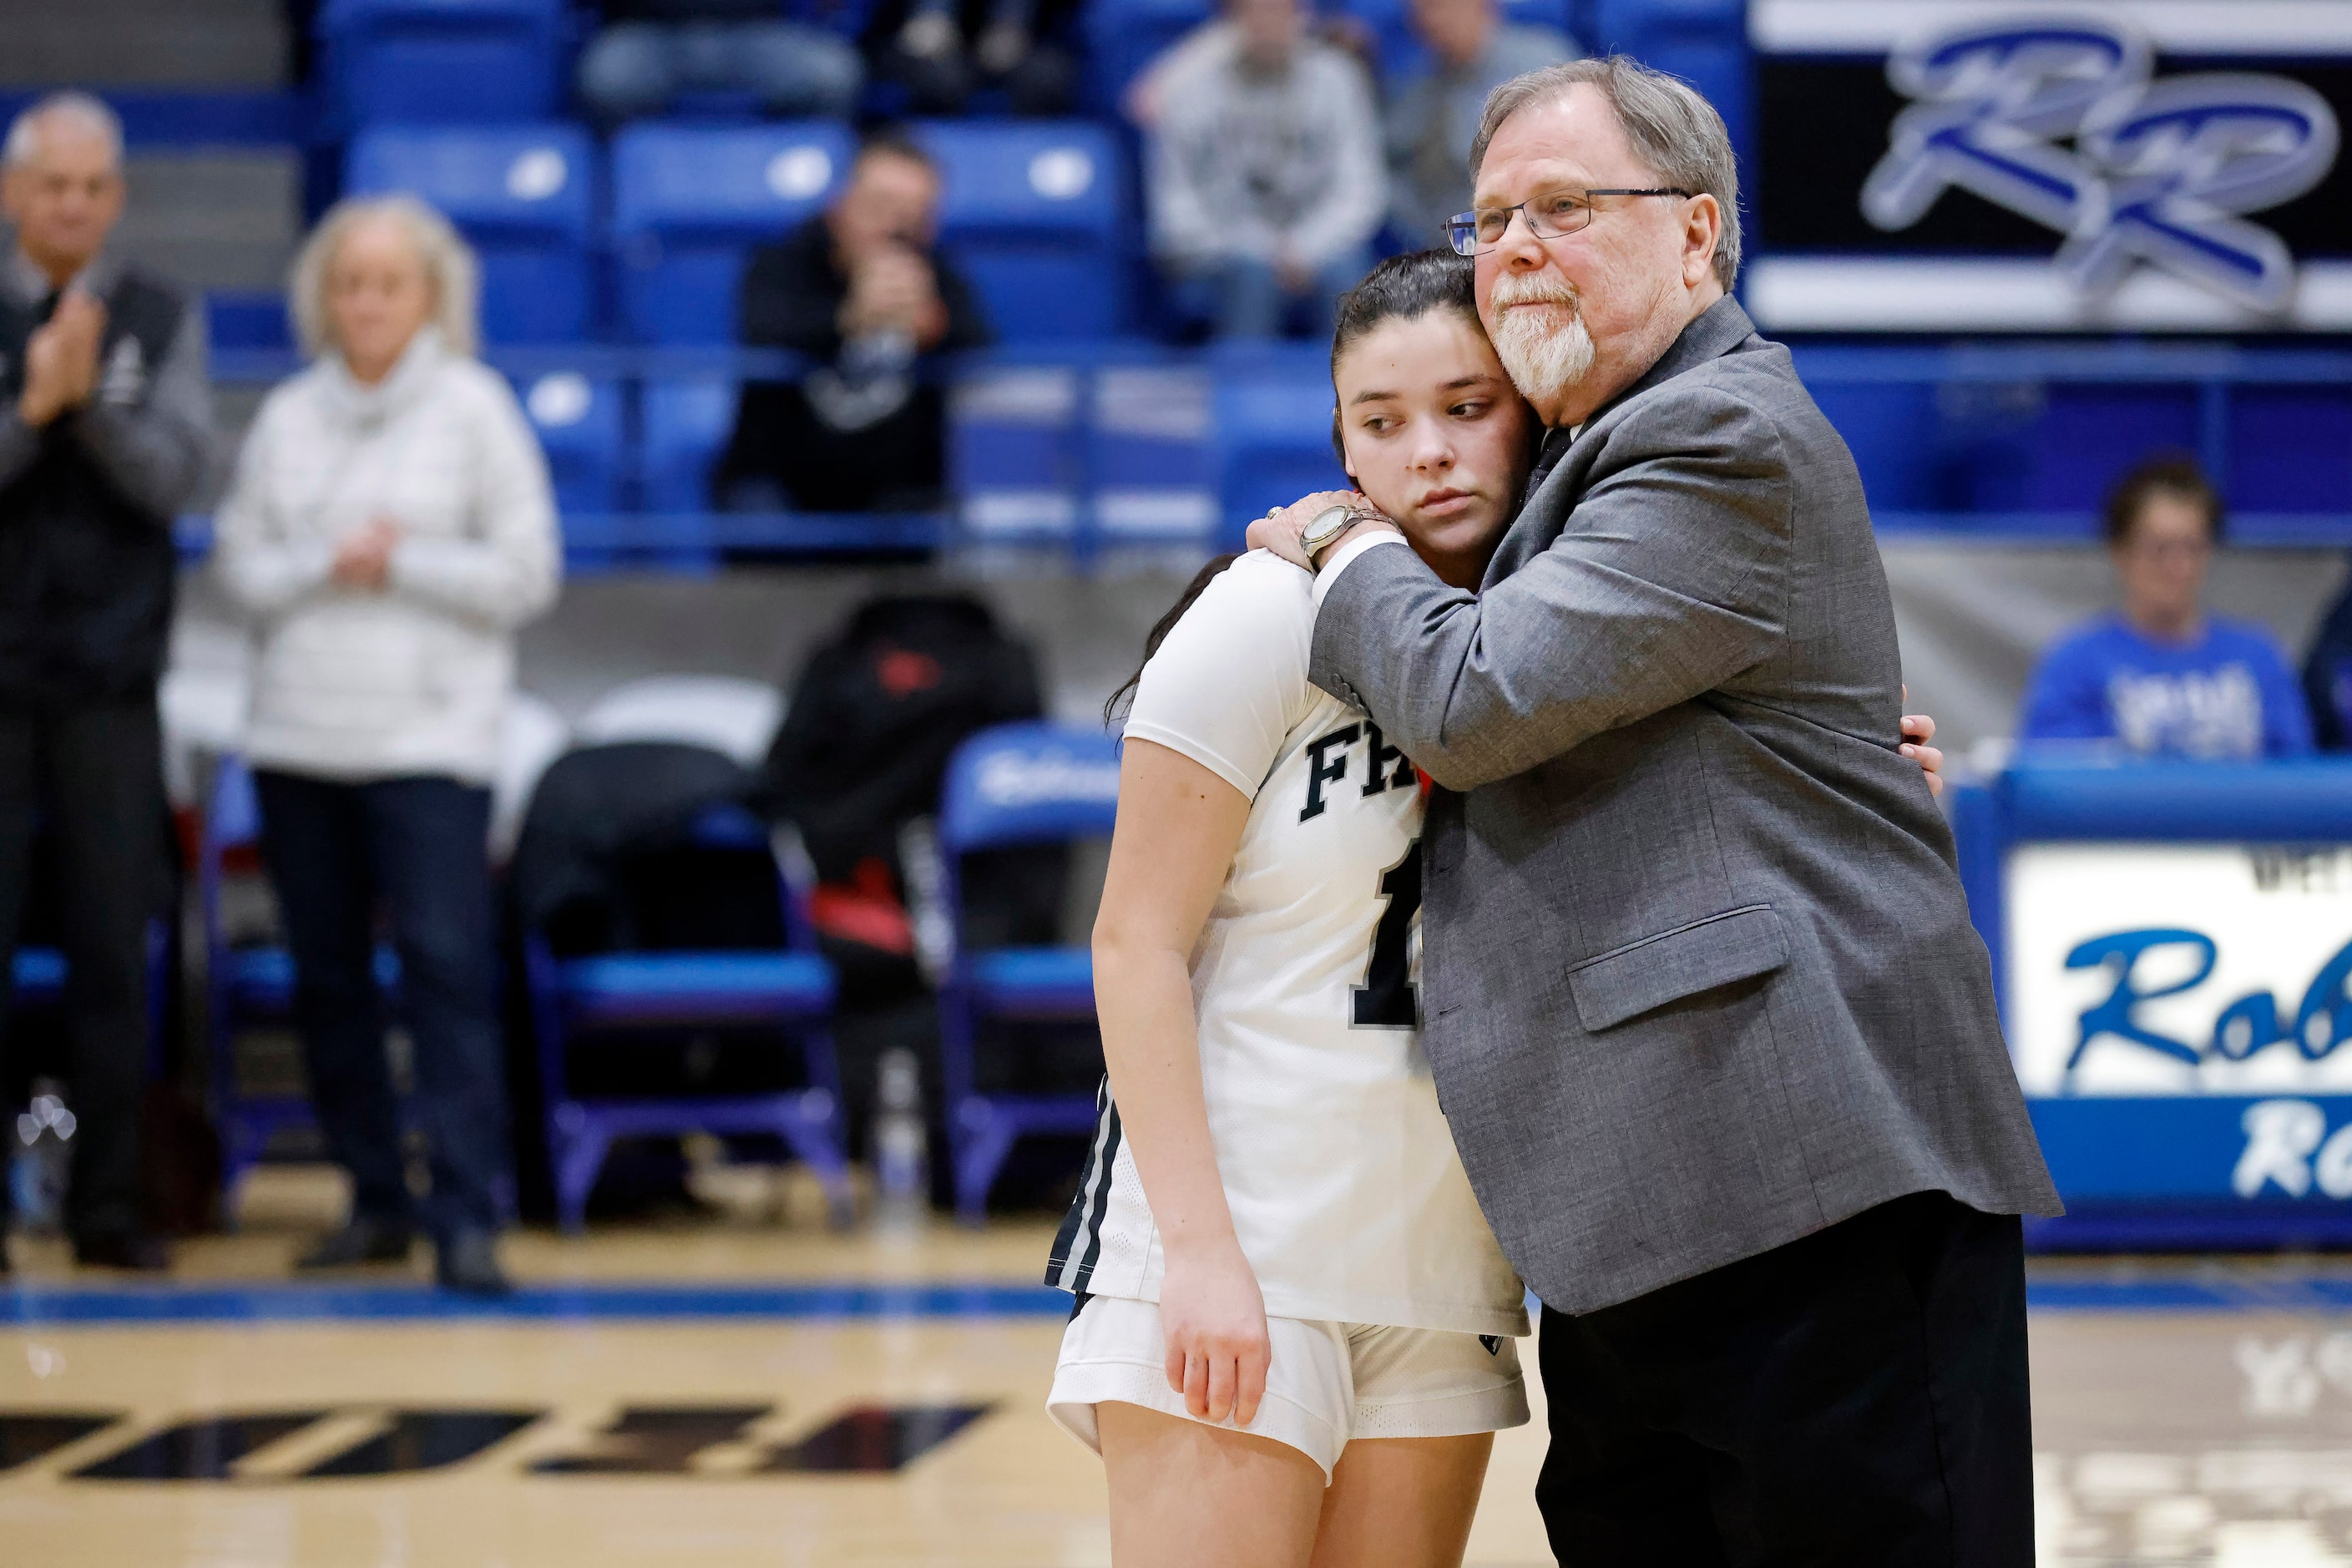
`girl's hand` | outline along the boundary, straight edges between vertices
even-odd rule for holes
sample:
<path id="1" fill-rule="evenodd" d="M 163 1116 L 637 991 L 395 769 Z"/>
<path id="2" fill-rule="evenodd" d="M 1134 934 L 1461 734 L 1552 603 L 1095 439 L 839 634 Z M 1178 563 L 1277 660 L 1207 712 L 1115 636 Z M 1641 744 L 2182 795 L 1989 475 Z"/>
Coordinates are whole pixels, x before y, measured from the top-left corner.
<path id="1" fill-rule="evenodd" d="M 1260 1287 L 1238 1243 L 1228 1237 L 1191 1255 L 1170 1251 L 1160 1303 L 1166 1349 L 1165 1371 L 1170 1388 L 1185 1395 L 1186 1408 L 1194 1417 L 1222 1424 L 1230 1415 L 1236 1426 L 1246 1426 L 1255 1417 L 1265 1392 L 1270 1359 L 1270 1342 Z"/>

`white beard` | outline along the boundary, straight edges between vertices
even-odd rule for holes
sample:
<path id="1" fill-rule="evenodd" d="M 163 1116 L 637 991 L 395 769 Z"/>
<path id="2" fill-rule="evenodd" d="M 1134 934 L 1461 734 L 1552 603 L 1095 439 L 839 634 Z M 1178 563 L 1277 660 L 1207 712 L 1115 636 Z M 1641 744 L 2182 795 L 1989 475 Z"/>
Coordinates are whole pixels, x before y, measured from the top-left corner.
<path id="1" fill-rule="evenodd" d="M 1533 403 L 1550 404 L 1583 379 L 1592 367 L 1596 351 L 1573 291 L 1556 284 L 1537 282 L 1520 284 L 1507 277 L 1496 280 L 1489 299 L 1498 322 L 1489 332 L 1497 355 L 1517 389 Z M 1505 307 L 1532 301 L 1547 301 L 1566 309 L 1570 313 L 1566 326 L 1555 326 L 1546 312 Z"/>

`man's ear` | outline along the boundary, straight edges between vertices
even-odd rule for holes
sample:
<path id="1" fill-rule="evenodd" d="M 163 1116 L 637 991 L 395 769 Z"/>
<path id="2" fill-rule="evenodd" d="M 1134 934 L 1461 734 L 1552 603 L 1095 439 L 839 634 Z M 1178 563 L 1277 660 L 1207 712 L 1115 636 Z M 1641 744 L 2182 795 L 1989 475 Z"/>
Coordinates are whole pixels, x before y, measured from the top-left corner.
<path id="1" fill-rule="evenodd" d="M 1702 192 L 1691 199 L 1686 217 L 1683 258 L 1683 270 L 1685 288 L 1696 288 L 1712 274 L 1714 255 L 1722 239 L 1723 223 L 1720 205 L 1714 195 Z"/>

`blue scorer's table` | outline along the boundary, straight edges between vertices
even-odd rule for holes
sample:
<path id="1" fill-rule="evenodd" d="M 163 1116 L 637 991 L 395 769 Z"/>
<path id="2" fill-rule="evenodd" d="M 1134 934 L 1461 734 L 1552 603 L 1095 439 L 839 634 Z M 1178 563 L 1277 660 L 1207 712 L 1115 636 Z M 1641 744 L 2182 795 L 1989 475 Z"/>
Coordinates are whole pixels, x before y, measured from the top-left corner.
<path id="1" fill-rule="evenodd" d="M 1973 918 L 1990 952 L 2011 1055 L 2068 1215 L 2030 1225 L 2029 1243 L 2045 1250 L 2352 1246 L 2352 763 L 2306 762 L 2249 765 L 2026 760 L 1988 782 L 1957 790 L 1952 815 Z"/>

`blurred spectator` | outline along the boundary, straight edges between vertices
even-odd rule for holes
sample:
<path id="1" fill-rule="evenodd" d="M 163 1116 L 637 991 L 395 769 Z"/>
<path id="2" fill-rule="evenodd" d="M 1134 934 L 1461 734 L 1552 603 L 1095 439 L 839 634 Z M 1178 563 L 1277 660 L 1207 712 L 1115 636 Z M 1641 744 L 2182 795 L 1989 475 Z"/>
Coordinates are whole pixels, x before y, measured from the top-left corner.
<path id="1" fill-rule="evenodd" d="M 2305 663 L 2303 676 L 2305 692 L 2318 749 L 2331 752 L 2352 751 L 2352 579 L 2348 582 L 2326 616 Z"/>
<path id="2" fill-rule="evenodd" d="M 1075 95 L 1077 65 L 1071 50 L 1054 39 L 1065 30 L 1076 7 L 1066 0 L 908 0 L 898 17 L 886 8 L 882 20 L 888 38 L 879 70 L 906 89 L 908 112 L 919 115 L 960 115 L 976 89 L 1003 90 L 1013 114 L 1043 117 L 1069 113 Z"/>
<path id="3" fill-rule="evenodd" d="M 494 999 L 495 940 L 486 843 L 501 722 L 514 680 L 514 630 L 549 607 L 557 590 L 559 552 L 549 479 L 534 437 L 504 379 L 475 360 L 477 280 L 475 259 L 445 220 L 412 197 L 345 201 L 328 214 L 298 258 L 289 289 L 299 336 L 314 364 L 271 393 L 257 416 L 218 520 L 217 565 L 229 594 L 254 619 L 257 640 L 248 743 L 262 814 L 262 845 L 296 969 L 296 1007 L 314 1107 L 331 1153 L 354 1184 L 352 1219 L 299 1260 L 308 1268 L 404 1259 L 415 1223 L 373 960 L 376 904 L 383 904 L 398 956 L 403 1017 L 414 1045 L 414 1110 L 428 1142 L 432 1187 L 425 1215 L 445 1286 L 484 1294 L 506 1289 L 493 1246 L 507 1166 L 502 1048 Z"/>
<path id="4" fill-rule="evenodd" d="M 2143 757 L 2240 760 L 2300 755 L 2312 749 L 2307 715 L 2280 653 L 2261 627 L 2209 617 L 2201 604 L 2207 571 L 2223 523 L 2220 499 L 2194 464 L 2181 458 L 2159 458 L 2132 471 L 2111 494 L 2105 509 L 2105 535 L 2122 594 L 2120 613 L 2101 617 L 2047 649 L 2029 684 L 2023 723 L 2024 740 L 2109 740 Z"/>
<path id="5" fill-rule="evenodd" d="M 604 22 L 581 53 L 577 90 L 590 116 L 609 125 L 627 119 L 661 113 L 681 91 L 749 93 L 769 115 L 846 118 L 855 111 L 864 87 L 864 67 L 853 44 L 821 26 L 784 18 L 778 0 L 597 0 Z"/>
<path id="6" fill-rule="evenodd" d="M 944 483 L 944 397 L 936 379 L 925 376 L 925 354 L 985 345 L 992 334 L 973 294 L 953 266 L 934 250 L 940 178 L 928 156 L 912 142 L 886 132 L 866 139 L 843 191 L 830 208 L 782 242 L 761 247 L 750 262 L 740 297 L 740 337 L 747 346 L 791 350 L 816 363 L 800 383 L 748 383 L 741 392 L 736 426 L 718 481 L 721 504 L 734 510 L 923 510 L 939 506 Z"/>
<path id="7" fill-rule="evenodd" d="M 1469 153 L 1487 95 L 1495 87 L 1522 73 L 1578 58 L 1580 52 L 1566 36 L 1552 28 L 1507 23 L 1500 16 L 1498 0 L 1412 0 L 1412 29 L 1430 50 L 1428 58 L 1384 80 L 1386 144 L 1391 175 L 1391 223 L 1411 250 L 1444 244 L 1446 220 L 1470 206 Z"/>
<path id="8" fill-rule="evenodd" d="M 0 198 L 16 237 L 0 280 L 0 1029 L 38 818 L 58 855 L 61 934 L 68 963 L 68 1095 L 77 1123 L 65 1223 L 81 1264 L 161 1268 L 168 1259 L 140 1221 L 142 1106 L 148 1058 L 147 941 L 166 887 L 161 749 L 156 696 L 173 610 L 176 562 L 171 525 L 205 478 L 212 445 L 202 310 L 179 288 L 105 251 L 125 203 L 120 123 L 103 102 L 80 94 L 55 94 L 17 116 L 0 152 Z"/>
<path id="9" fill-rule="evenodd" d="M 1174 46 L 1175 59 L 1151 72 L 1144 95 L 1156 117 L 1149 146 L 1152 247 L 1187 309 L 1208 319 L 1218 337 L 1276 337 L 1295 308 L 1304 312 L 1309 335 L 1328 335 L 1332 305 L 1370 265 L 1370 243 L 1388 201 L 1370 94 L 1360 64 L 1344 50 L 1307 37 L 1299 0 L 1228 0 L 1229 26 L 1206 28 Z"/>

